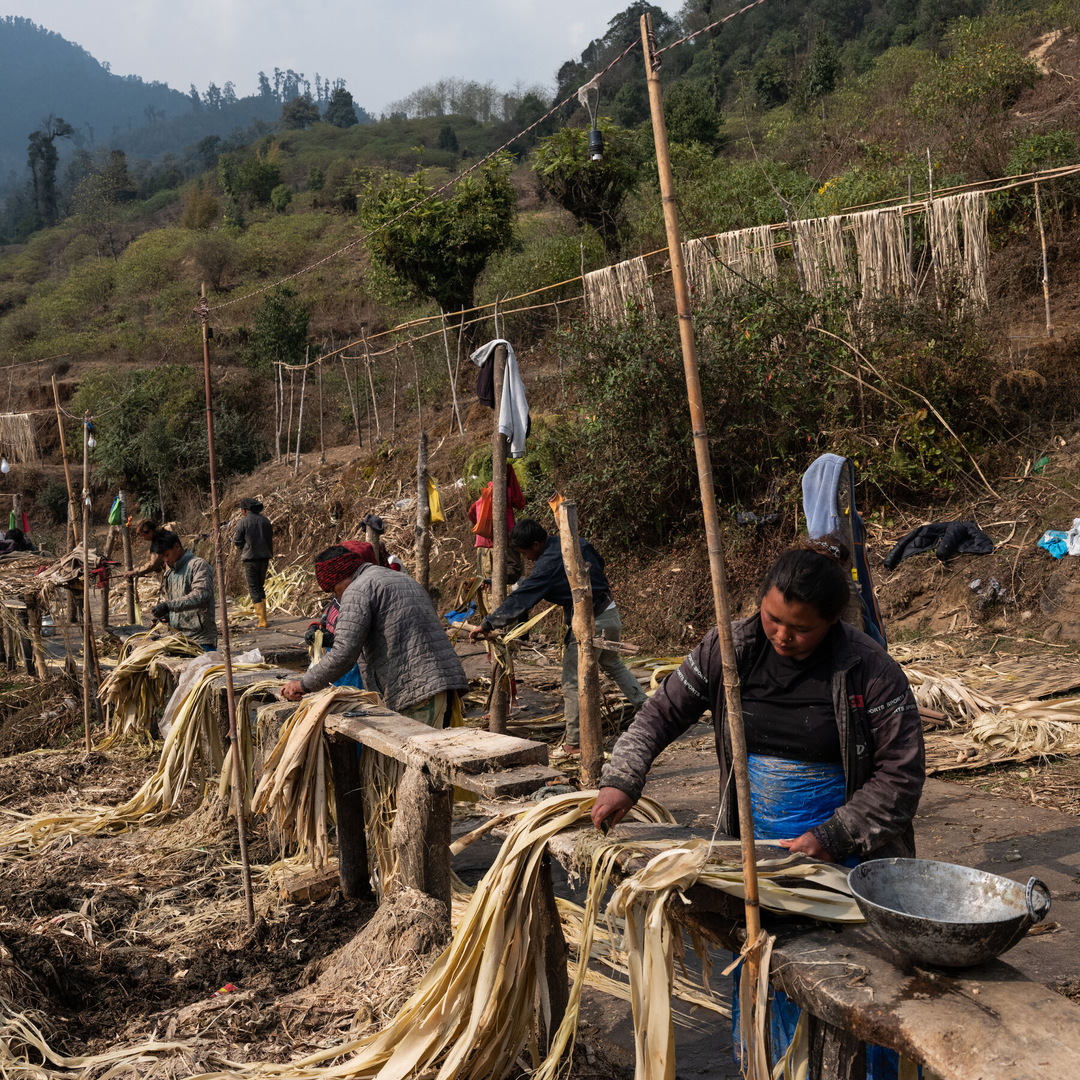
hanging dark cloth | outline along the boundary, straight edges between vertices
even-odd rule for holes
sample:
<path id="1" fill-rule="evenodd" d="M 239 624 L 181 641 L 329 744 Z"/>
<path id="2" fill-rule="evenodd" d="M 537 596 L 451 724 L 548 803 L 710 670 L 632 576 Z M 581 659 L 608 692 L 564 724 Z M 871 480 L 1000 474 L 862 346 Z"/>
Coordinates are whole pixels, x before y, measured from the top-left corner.
<path id="1" fill-rule="evenodd" d="M 494 410 L 495 406 L 494 385 L 494 358 L 493 354 L 479 368 L 476 385 L 477 398 L 481 403 Z"/>

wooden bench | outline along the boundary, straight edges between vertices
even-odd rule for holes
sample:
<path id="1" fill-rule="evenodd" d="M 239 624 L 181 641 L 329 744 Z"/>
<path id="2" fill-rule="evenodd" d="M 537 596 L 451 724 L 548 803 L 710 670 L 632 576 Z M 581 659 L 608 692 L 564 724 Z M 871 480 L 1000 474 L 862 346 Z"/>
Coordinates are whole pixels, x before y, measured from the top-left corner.
<path id="1" fill-rule="evenodd" d="M 863 925 L 834 926 L 808 919 L 761 912 L 764 927 L 775 936 L 769 980 L 810 1014 L 810 1080 L 863 1080 L 866 1074 L 866 1045 L 880 1045 L 930 1069 L 943 1080 L 1074 1080 L 1080 1073 L 1080 1009 L 1067 998 L 1027 978 L 1004 959 L 956 972 L 920 970 Z M 742 901 L 703 884 L 685 891 L 689 906 L 680 900 L 668 906 L 672 919 L 717 947 L 738 953 L 745 938 Z M 610 832 L 615 839 L 669 839 L 673 847 L 694 837 L 708 839 L 712 831 L 624 822 Z M 585 824 L 555 835 L 548 843 L 548 852 L 569 869 L 574 869 L 578 842 L 593 830 Z M 615 878 L 629 876 L 649 860 L 624 853 L 616 859 Z M 781 857 L 786 851 L 758 846 L 759 857 Z M 497 834 L 509 831 L 503 823 L 492 830 Z M 483 807 L 491 814 L 506 807 Z"/>

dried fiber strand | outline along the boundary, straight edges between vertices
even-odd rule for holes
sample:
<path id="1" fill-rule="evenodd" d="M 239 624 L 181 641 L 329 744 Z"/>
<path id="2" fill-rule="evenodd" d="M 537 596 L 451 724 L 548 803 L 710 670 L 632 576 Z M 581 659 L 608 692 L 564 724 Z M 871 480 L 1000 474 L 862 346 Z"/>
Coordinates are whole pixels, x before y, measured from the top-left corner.
<path id="1" fill-rule="evenodd" d="M 703 239 L 691 239 L 682 245 L 683 256 L 687 279 L 693 301 L 699 303 L 707 303 L 712 300 L 714 293 L 714 277 L 717 264 L 708 241 Z"/>
<path id="2" fill-rule="evenodd" d="M 626 319 L 628 305 L 638 308 L 649 322 L 653 322 L 656 316 L 655 303 L 648 272 L 644 258 L 639 257 L 591 272 L 584 277 L 587 309 L 595 327 L 618 324 Z"/>
<path id="3" fill-rule="evenodd" d="M 32 419 L 29 413 L 0 413 L 0 451 L 12 463 L 35 463 L 39 461 Z"/>
<path id="4" fill-rule="evenodd" d="M 830 284 L 836 283 L 851 289 L 855 284 L 855 276 L 846 256 L 843 233 L 843 218 L 837 215 L 832 217 L 799 220 L 793 224 L 798 239 L 807 292 L 813 295 L 823 296 Z"/>
<path id="5" fill-rule="evenodd" d="M 715 238 L 715 250 L 718 263 L 714 270 L 716 291 L 725 294 L 737 293 L 744 289 L 748 281 L 758 285 L 775 281 L 778 275 L 778 270 L 771 227 L 764 225 L 723 233 Z"/>
<path id="6" fill-rule="evenodd" d="M 936 268 L 936 288 L 939 305 L 946 301 L 951 286 L 959 285 L 965 306 L 972 304 L 988 308 L 987 275 L 989 248 L 987 228 L 988 202 L 984 192 L 967 192 L 935 200 L 927 205 L 928 230 Z M 962 226 L 963 247 L 958 227 Z"/>
<path id="7" fill-rule="evenodd" d="M 903 207 L 867 211 L 847 216 L 846 221 L 854 236 L 858 259 L 858 273 L 862 305 L 885 296 L 906 297 L 912 293 L 912 278 L 907 256 L 907 241 L 903 225 Z"/>

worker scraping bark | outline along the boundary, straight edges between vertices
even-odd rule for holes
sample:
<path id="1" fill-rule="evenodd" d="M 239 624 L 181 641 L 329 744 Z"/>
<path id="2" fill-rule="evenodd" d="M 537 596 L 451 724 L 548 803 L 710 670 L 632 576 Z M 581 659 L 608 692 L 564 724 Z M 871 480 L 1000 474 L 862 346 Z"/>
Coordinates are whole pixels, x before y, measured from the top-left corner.
<path id="1" fill-rule="evenodd" d="M 455 711 L 459 711 L 459 695 L 468 689 L 468 679 L 423 587 L 406 574 L 375 564 L 374 552 L 369 544 L 337 545 L 315 556 L 316 579 L 322 591 L 334 593 L 340 603 L 331 650 L 300 679 L 285 683 L 281 697 L 298 702 L 304 694 L 320 690 L 346 674 L 360 659 L 365 687 L 380 693 L 389 709 L 437 728 L 448 726 Z"/>
<path id="2" fill-rule="evenodd" d="M 166 569 L 164 584 L 166 598 L 152 609 L 153 618 L 158 621 L 167 621 L 171 628 L 186 636 L 207 651 L 216 650 L 218 634 L 215 613 L 215 594 L 212 569 L 206 561 L 186 550 L 176 533 L 164 530 L 157 533 L 151 543 L 151 553 L 162 556 Z"/>
<path id="3" fill-rule="evenodd" d="M 471 632 L 471 640 L 490 636 L 491 632 L 517 623 L 540 599 L 561 605 L 565 614 L 564 652 L 562 674 L 565 725 L 564 752 L 575 755 L 579 752 L 580 728 L 578 689 L 578 651 L 572 627 L 573 602 L 570 584 L 563 561 L 560 538 L 549 534 L 533 519 L 521 519 L 509 537 L 509 545 L 534 565 L 528 578 L 522 580 L 503 604 L 482 620 L 480 628 Z M 621 640 L 621 620 L 606 577 L 603 559 L 590 542 L 578 539 L 591 579 L 596 636 L 615 642 Z M 640 709 L 647 699 L 637 680 L 614 651 L 604 650 L 598 654 L 599 666 L 619 687 L 636 709 Z"/>

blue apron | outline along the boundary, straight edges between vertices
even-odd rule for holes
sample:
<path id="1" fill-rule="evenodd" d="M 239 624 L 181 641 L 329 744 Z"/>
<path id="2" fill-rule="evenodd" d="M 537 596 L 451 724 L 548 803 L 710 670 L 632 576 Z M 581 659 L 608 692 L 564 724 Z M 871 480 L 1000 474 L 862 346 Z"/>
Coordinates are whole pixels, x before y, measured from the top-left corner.
<path id="1" fill-rule="evenodd" d="M 804 762 L 758 755 L 748 755 L 755 840 L 793 839 L 828 821 L 836 809 L 846 803 L 846 781 L 842 763 Z M 783 991 L 769 987 L 769 1040 L 773 1067 L 783 1055 L 793 1040 L 801 1009 Z M 867 1044 L 867 1080 L 898 1080 L 899 1058 L 897 1052 Z M 736 1061 L 740 1059 L 739 1028 L 740 1006 L 738 992 L 739 972 L 737 968 L 733 975 L 732 1018 L 733 1049 Z M 862 859 L 853 855 L 841 864 L 854 868 Z"/>

